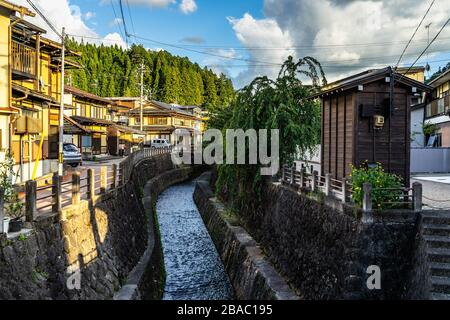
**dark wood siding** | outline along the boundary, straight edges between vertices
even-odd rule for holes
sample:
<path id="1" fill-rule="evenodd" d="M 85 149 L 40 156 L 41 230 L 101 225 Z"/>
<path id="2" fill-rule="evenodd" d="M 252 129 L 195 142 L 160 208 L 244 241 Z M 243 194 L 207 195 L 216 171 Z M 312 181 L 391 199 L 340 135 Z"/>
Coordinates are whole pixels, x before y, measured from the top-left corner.
<path id="1" fill-rule="evenodd" d="M 396 86 L 394 96 L 393 107 L 390 116 L 386 117 L 384 127 L 380 130 L 373 130 L 373 118 L 363 118 L 358 115 L 358 122 L 356 152 L 355 165 L 360 165 L 365 161 L 372 163 L 381 163 L 386 171 L 397 174 L 404 178 L 405 182 L 409 184 L 409 149 L 410 141 L 409 134 L 410 130 L 409 99 L 409 95 L 406 88 Z M 364 86 L 364 92 L 357 92 L 358 108 L 358 113 L 360 112 L 359 105 L 370 104 L 377 106 L 381 106 L 384 100 L 389 98 L 389 84 L 381 81 Z"/>
<path id="2" fill-rule="evenodd" d="M 330 98 L 324 98 L 323 103 L 323 120 L 322 118 L 323 127 L 322 138 L 323 136 L 322 150 L 323 154 L 322 169 L 323 174 L 331 173 L 333 178 L 340 179 L 350 174 L 351 166 L 353 162 L 354 122 L 354 99 L 352 91 L 345 94 L 335 95 Z"/>

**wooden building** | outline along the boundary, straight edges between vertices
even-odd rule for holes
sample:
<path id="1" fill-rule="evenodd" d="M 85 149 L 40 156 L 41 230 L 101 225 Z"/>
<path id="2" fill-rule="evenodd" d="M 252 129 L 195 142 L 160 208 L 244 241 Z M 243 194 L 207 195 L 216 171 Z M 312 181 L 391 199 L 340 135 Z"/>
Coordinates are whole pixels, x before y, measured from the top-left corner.
<path id="1" fill-rule="evenodd" d="M 340 179 L 351 174 L 351 166 L 359 166 L 367 162 L 369 166 L 380 163 L 387 172 L 395 173 L 403 178 L 406 185 L 409 184 L 410 170 L 410 109 L 412 101 L 423 94 L 431 91 L 430 87 L 420 82 L 392 71 L 390 67 L 382 69 L 369 70 L 327 85 L 313 98 L 320 98 L 322 106 L 322 122 L 321 167 L 322 174 L 330 173 L 334 179 Z M 391 104 L 391 81 L 394 77 L 392 89 L 392 107 Z"/>

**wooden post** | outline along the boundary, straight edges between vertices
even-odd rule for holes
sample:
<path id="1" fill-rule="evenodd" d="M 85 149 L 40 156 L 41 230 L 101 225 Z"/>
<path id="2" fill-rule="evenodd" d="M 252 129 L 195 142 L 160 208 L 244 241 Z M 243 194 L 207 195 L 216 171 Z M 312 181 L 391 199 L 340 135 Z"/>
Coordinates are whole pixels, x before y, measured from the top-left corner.
<path id="1" fill-rule="evenodd" d="M 347 179 L 344 177 L 342 181 L 342 202 L 345 203 L 347 202 L 348 191 L 347 188 Z"/>
<path id="2" fill-rule="evenodd" d="M 32 180 L 28 180 L 25 185 L 26 191 L 25 206 L 26 218 L 26 222 L 33 222 L 35 219 L 37 215 L 37 182 Z"/>
<path id="3" fill-rule="evenodd" d="M 81 180 L 80 177 L 80 172 L 76 171 L 72 173 L 72 204 L 77 205 L 75 204 L 79 204 L 81 200 L 80 187 Z"/>
<path id="4" fill-rule="evenodd" d="M 293 187 L 295 184 L 295 169 L 296 167 L 294 163 L 291 168 L 291 173 L 290 182 Z"/>
<path id="5" fill-rule="evenodd" d="M 363 184 L 363 211 L 366 212 L 371 212 L 372 210 L 372 196 L 371 194 L 372 190 L 372 186 L 371 184 L 366 182 L 366 183 Z"/>
<path id="6" fill-rule="evenodd" d="M 100 169 L 100 192 L 103 193 L 101 194 L 106 193 L 107 187 L 107 167 L 103 166 Z"/>
<path id="7" fill-rule="evenodd" d="M 317 178 L 318 174 L 317 171 L 312 171 L 312 177 L 311 188 L 313 192 L 317 191 Z"/>
<path id="8" fill-rule="evenodd" d="M 325 183 L 324 190 L 325 188 L 324 192 L 326 196 L 330 196 L 331 194 L 331 176 L 328 172 L 325 176 Z"/>
<path id="9" fill-rule="evenodd" d="M 414 182 L 412 186 L 413 190 L 413 207 L 415 212 L 421 212 L 422 210 L 423 199 L 422 198 L 422 184 L 418 182 Z"/>
<path id="10" fill-rule="evenodd" d="M 113 179 L 112 177 L 111 189 L 115 189 L 116 188 L 116 184 L 118 168 L 117 164 L 113 164 L 112 167 L 112 175 Z"/>
<path id="11" fill-rule="evenodd" d="M 53 212 L 57 212 L 60 213 L 61 211 L 61 192 L 62 176 L 59 176 L 58 172 L 53 173 L 52 182 L 52 188 L 53 200 L 53 204 L 52 208 Z"/>
<path id="12" fill-rule="evenodd" d="M 0 234 L 5 233 L 6 233 L 6 230 L 3 229 L 3 221 L 5 216 L 4 215 L 4 191 L 1 187 L 0 190 Z"/>
<path id="13" fill-rule="evenodd" d="M 299 186 L 300 184 L 300 189 L 303 188 L 304 188 L 305 176 L 305 169 L 303 165 L 302 165 L 300 173 L 300 179 Z"/>
<path id="14" fill-rule="evenodd" d="M 88 200 L 93 201 L 94 201 L 95 193 L 95 173 L 93 169 L 88 169 L 87 184 Z"/>

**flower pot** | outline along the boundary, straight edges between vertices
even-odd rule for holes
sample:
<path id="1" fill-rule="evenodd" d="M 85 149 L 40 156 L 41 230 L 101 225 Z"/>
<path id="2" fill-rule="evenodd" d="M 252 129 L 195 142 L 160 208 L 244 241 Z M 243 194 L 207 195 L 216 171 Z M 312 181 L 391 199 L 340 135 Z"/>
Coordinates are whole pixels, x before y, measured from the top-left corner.
<path id="1" fill-rule="evenodd" d="M 12 233 L 21 231 L 23 227 L 23 221 L 21 220 L 11 220 L 9 223 L 9 232 Z"/>
<path id="2" fill-rule="evenodd" d="M 10 222 L 11 219 L 8 217 L 4 217 L 3 220 L 3 229 L 4 233 L 8 233 L 8 230 Z"/>

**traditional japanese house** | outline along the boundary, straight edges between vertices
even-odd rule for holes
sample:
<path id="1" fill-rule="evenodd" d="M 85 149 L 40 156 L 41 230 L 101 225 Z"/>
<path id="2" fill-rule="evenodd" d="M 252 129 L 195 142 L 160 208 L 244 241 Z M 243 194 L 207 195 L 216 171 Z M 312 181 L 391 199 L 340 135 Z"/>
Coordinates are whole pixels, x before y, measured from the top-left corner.
<path id="1" fill-rule="evenodd" d="M 410 109 L 413 100 L 424 93 L 429 93 L 432 89 L 423 83 L 393 71 L 389 68 L 369 70 L 329 84 L 313 97 L 321 99 L 322 117 L 321 170 L 323 175 L 329 173 L 336 179 L 340 179 L 351 174 L 351 166 L 362 166 L 365 162 L 369 166 L 380 163 L 387 172 L 395 173 L 403 178 L 406 185 L 409 185 L 410 171 Z"/>

